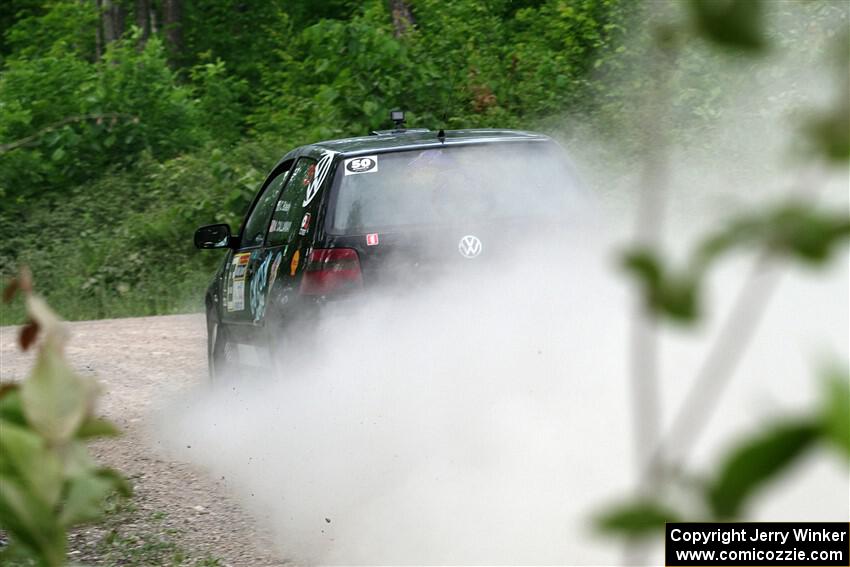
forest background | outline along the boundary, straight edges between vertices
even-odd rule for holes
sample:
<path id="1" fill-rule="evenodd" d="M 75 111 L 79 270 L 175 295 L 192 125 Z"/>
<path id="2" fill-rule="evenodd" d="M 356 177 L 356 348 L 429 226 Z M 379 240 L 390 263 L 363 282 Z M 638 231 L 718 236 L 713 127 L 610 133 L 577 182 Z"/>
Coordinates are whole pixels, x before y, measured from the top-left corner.
<path id="1" fill-rule="evenodd" d="M 534 129 L 577 139 L 582 133 L 564 129 L 564 116 L 579 116 L 616 156 L 616 166 L 628 170 L 645 147 L 635 98 L 652 80 L 639 39 L 651 33 L 646 21 L 660 5 L 622 0 L 322 0 L 7 0 L 0 9 L 0 167 L 0 277 L 12 276 L 20 265 L 30 265 L 38 288 L 65 319 L 80 319 L 160 314 L 197 310 L 219 255 L 199 252 L 192 247 L 192 231 L 201 224 L 227 222 L 236 225 L 270 167 L 290 148 L 323 139 L 362 135 L 387 126 L 389 109 L 406 109 L 409 126 L 439 128 L 489 127 Z M 707 61 L 695 51 L 683 67 L 696 81 L 668 103 L 672 129 L 685 132 L 718 119 L 723 93 L 706 69 Z M 806 34 L 813 61 L 828 45 L 817 27 L 845 10 L 839 5 L 821 2 L 790 5 L 788 21 L 780 28 L 789 40 L 797 32 Z M 3 309 L 0 324 L 20 323 L 25 318 L 19 302 Z"/>

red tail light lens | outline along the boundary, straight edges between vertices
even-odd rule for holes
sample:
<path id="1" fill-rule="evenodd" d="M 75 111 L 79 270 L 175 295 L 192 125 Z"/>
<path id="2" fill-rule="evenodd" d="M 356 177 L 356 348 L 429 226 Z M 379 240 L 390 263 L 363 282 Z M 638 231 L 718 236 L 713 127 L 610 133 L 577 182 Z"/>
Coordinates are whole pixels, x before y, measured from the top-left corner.
<path id="1" fill-rule="evenodd" d="M 356 250 L 347 248 L 336 248 L 332 249 L 316 249 L 311 252 L 303 275 L 300 287 L 300 293 L 306 295 L 327 295 L 352 291 L 362 286 L 362 277 L 359 259 Z"/>

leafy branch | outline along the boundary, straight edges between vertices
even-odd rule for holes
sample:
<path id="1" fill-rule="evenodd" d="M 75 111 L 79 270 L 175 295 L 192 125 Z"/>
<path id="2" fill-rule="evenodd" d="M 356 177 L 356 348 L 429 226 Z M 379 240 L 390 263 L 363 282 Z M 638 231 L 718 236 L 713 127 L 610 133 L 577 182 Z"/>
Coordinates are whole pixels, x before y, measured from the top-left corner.
<path id="1" fill-rule="evenodd" d="M 643 470 L 640 494 L 605 508 L 595 519 L 600 531 L 626 539 L 631 544 L 659 533 L 666 522 L 734 519 L 740 517 L 755 494 L 818 444 L 836 449 L 845 461 L 850 461 L 850 375 L 846 369 L 831 369 L 825 374 L 821 406 L 803 416 L 775 421 L 735 445 L 716 472 L 694 482 L 684 468 L 685 448 L 694 445 L 731 378 L 754 332 L 778 279 L 774 267 L 782 260 L 823 267 L 850 238 L 850 219 L 846 212 L 825 210 L 805 201 L 793 200 L 740 216 L 698 242 L 682 266 L 673 266 L 657 251 L 658 243 L 644 238 L 623 255 L 623 267 L 637 285 L 642 308 L 638 312 L 644 332 L 655 332 L 661 323 L 692 324 L 702 316 L 702 288 L 712 268 L 733 251 L 754 250 L 756 260 L 693 384 L 676 415 L 668 435 L 637 449 L 651 449 L 648 464 Z M 665 27 L 657 39 L 665 54 L 683 43 L 683 36 L 695 33 L 715 45 L 756 53 L 769 47 L 761 27 L 762 3 L 758 0 L 692 0 L 687 5 L 690 19 L 686 28 Z M 817 150 L 818 161 L 844 163 L 850 158 L 850 127 L 845 60 L 842 67 L 843 90 L 834 107 L 821 112 L 801 132 Z M 701 506 L 687 514 L 676 510 L 666 500 L 661 479 L 680 483 Z M 646 368 L 655 369 L 656 349 L 634 357 L 634 382 L 636 389 L 645 383 Z M 647 174 L 662 180 L 663 158 L 652 152 L 646 159 Z M 641 203 L 652 202 L 654 211 L 661 208 L 658 189 L 642 184 Z M 636 404 L 636 422 L 647 421 L 648 405 Z M 646 336 L 642 343 L 633 342 L 633 350 L 655 342 Z M 667 452 L 679 446 L 678 462 L 673 462 Z M 846 60 L 846 41 L 840 55 Z M 646 224 L 647 214 L 638 212 Z"/>
<path id="2" fill-rule="evenodd" d="M 32 292 L 31 276 L 24 270 L 8 285 L 2 296 L 7 303 L 19 292 L 24 296 L 29 322 L 20 329 L 19 343 L 22 350 L 37 349 L 33 370 L 22 383 L 0 384 L 0 526 L 11 535 L 10 545 L 0 552 L 0 559 L 23 555 L 33 558 L 39 565 L 56 566 L 65 564 L 66 531 L 69 527 L 97 519 L 102 514 L 104 499 L 114 493 L 130 495 L 130 485 L 116 470 L 97 466 L 87 452 L 85 444 L 90 438 L 118 435 L 118 431 L 109 423 L 95 416 L 93 412 L 97 391 L 96 382 L 76 375 L 64 357 L 63 350 L 67 334 L 62 322 L 41 298 Z"/>
<path id="3" fill-rule="evenodd" d="M 850 462 L 850 375 L 846 369 L 833 368 L 827 371 L 823 379 L 820 407 L 803 416 L 783 419 L 767 424 L 759 431 L 739 441 L 723 460 L 717 472 L 706 479 L 687 485 L 704 512 L 687 514 L 679 513 L 657 497 L 640 497 L 610 506 L 596 517 L 596 526 L 605 533 L 632 541 L 655 536 L 662 532 L 666 522 L 693 521 L 720 521 L 736 519 L 742 515 L 748 502 L 763 488 L 779 476 L 816 446 L 830 448 L 842 454 L 845 461 Z"/>
<path id="4" fill-rule="evenodd" d="M 120 118 L 127 118 L 135 124 L 139 122 L 138 117 L 124 113 L 94 113 L 88 114 L 69 116 L 42 128 L 30 135 L 8 143 L 0 144 L 0 155 L 22 147 L 28 146 L 36 143 L 42 138 L 48 134 L 71 124 L 90 121 L 95 121 L 98 125 L 109 119 L 114 126 Z"/>
<path id="5" fill-rule="evenodd" d="M 645 247 L 636 247 L 624 254 L 623 265 L 640 286 L 647 311 L 652 317 L 663 317 L 679 323 L 693 323 L 700 314 L 701 285 L 709 271 L 723 255 L 737 249 L 755 249 L 760 258 L 759 269 L 775 258 L 785 257 L 811 265 L 821 265 L 828 261 L 839 245 L 850 236 L 850 218 L 846 214 L 820 210 L 812 204 L 800 202 L 780 204 L 764 212 L 756 212 L 736 218 L 725 228 L 704 238 L 692 253 L 686 265 L 678 270 L 668 265 L 655 250 Z"/>

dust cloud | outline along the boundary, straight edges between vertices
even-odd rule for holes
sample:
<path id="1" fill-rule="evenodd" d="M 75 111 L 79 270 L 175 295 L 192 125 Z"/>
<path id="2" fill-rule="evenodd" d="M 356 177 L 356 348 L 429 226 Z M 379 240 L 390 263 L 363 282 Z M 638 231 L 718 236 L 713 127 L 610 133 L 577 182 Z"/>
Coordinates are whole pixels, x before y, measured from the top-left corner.
<path id="1" fill-rule="evenodd" d="M 164 409 L 157 429 L 176 459 L 192 461 L 225 478 L 243 503 L 274 533 L 281 555 L 301 564 L 612 564 L 622 561 L 622 549 L 593 532 L 591 518 L 603 505 L 630 493 L 636 482 L 630 400 L 628 334 L 634 299 L 615 257 L 632 234 L 638 170 L 620 169 L 597 158 L 612 155 L 579 116 L 564 119 L 591 137 L 564 141 L 596 198 L 597 218 L 561 239 L 536 239 L 531 231 L 504 260 L 484 273 L 451 273 L 413 291 L 370 300 L 353 312 L 320 322 L 319 341 L 290 356 L 280 377 L 261 371 L 226 388 L 202 389 Z M 777 287 L 751 345 L 690 460 L 697 473 L 709 471 L 734 439 L 774 418 L 806 411 L 818 400 L 817 366 L 825 360 L 849 360 L 848 256 L 846 251 L 824 272 L 782 266 Z M 847 209 L 847 170 L 808 171 L 787 157 L 796 126 L 783 101 L 769 101 L 766 93 L 778 85 L 744 77 L 748 70 L 734 67 L 716 81 L 745 86 L 746 93 L 730 98 L 723 124 L 747 117 L 745 132 L 720 128 L 705 132 L 698 147 L 672 144 L 664 241 L 674 256 L 729 214 L 786 196 L 803 178 L 805 187 L 817 186 L 820 201 Z M 723 263 L 707 284 L 706 319 L 694 329 L 667 329 L 661 333 L 662 422 L 668 426 L 753 260 L 742 253 Z M 752 519 L 847 521 L 850 486 L 845 463 L 818 451 L 751 503 Z M 829 83 L 809 67 L 801 68 L 803 100 L 818 100 Z"/>

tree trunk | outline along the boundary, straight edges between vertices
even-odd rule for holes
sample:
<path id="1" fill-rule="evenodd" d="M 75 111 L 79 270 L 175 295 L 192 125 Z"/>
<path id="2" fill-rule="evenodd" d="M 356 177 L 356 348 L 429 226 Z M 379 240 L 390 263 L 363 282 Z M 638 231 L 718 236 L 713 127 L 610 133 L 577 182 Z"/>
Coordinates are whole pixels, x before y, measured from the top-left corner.
<path id="1" fill-rule="evenodd" d="M 149 16 L 150 28 L 151 34 L 156 35 L 159 31 L 157 20 L 157 13 L 152 3 L 149 10 Z"/>
<path id="2" fill-rule="evenodd" d="M 103 52 L 103 31 L 100 20 L 96 27 L 95 36 L 95 56 L 98 61 L 101 59 Z M 100 14 L 102 8 L 101 4 L 101 0 L 93 0 L 98 14 Z"/>
<path id="3" fill-rule="evenodd" d="M 165 37 L 174 58 L 179 57 L 182 49 L 182 37 L 181 20 L 182 16 L 181 5 L 181 0 L 163 0 L 163 24 Z"/>
<path id="4" fill-rule="evenodd" d="M 135 0 L 134 10 L 135 22 L 136 25 L 140 30 L 139 46 L 142 47 L 150 35 L 151 29 L 149 17 L 149 13 L 151 9 L 150 0 Z"/>
<path id="5" fill-rule="evenodd" d="M 116 39 L 120 38 L 123 34 L 125 30 L 125 22 L 127 13 L 126 8 L 123 4 L 114 1 L 113 6 L 113 16 L 112 14 L 115 29 L 117 34 Z"/>
<path id="6" fill-rule="evenodd" d="M 101 0 L 100 5 L 101 24 L 103 32 L 104 45 L 105 45 L 113 41 L 116 37 L 116 32 L 112 15 L 112 0 Z"/>
<path id="7" fill-rule="evenodd" d="M 123 6 L 113 0 L 101 0 L 100 5 L 104 44 L 107 44 L 121 37 L 123 33 L 124 29 L 125 10 Z"/>
<path id="8" fill-rule="evenodd" d="M 405 34 L 407 30 L 416 24 L 409 6 L 404 0 L 389 0 L 389 6 L 392 17 L 394 30 L 394 36 L 397 38 Z"/>

